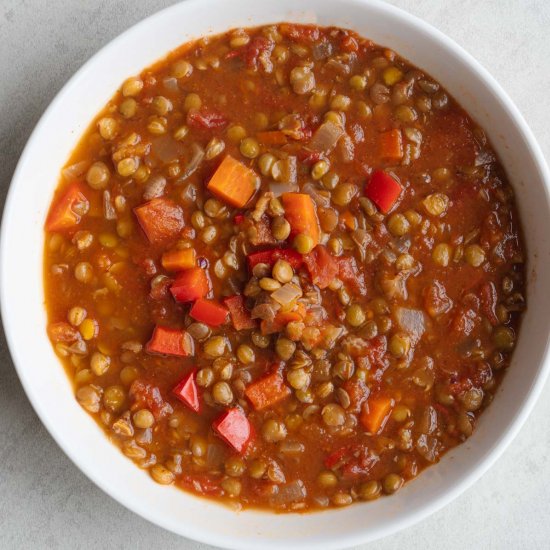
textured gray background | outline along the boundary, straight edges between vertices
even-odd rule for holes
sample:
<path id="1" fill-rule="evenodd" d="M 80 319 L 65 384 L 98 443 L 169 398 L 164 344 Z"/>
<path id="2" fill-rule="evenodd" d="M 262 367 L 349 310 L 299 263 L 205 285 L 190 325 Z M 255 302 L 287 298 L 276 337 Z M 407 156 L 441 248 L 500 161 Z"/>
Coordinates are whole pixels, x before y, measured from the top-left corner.
<path id="1" fill-rule="evenodd" d="M 0 548 L 66 549 L 117 548 L 172 548 L 206 550 L 206 546 L 184 540 L 137 517 L 95 487 L 62 453 L 40 423 L 21 388 L 0 329 Z M 24 145 L 40 115 L 63 84 L 94 52 L 132 24 L 173 2 L 169 0 L 103 0 L 72 2 L 65 0 L 0 0 L 0 208 L 4 201 L 13 170 Z M 456 501 L 421 524 L 370 546 L 385 550 L 409 548 L 436 549 L 456 549 L 549 548 L 550 527 L 549 460 L 550 432 L 548 425 L 550 402 L 547 389 L 519 436 L 488 474 Z M 549 112 L 550 66 L 550 2 L 546 0 L 391 0 L 395 4 L 427 20 L 461 44 L 491 72 L 516 102 L 541 144 L 546 157 L 550 158 Z"/>

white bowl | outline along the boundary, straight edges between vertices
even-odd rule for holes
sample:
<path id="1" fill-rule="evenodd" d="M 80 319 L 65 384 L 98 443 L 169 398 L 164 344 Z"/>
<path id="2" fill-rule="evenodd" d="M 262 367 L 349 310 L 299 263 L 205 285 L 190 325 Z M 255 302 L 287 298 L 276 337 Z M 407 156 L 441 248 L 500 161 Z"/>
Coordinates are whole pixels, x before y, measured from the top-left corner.
<path id="1" fill-rule="evenodd" d="M 549 173 L 539 148 L 525 122 L 504 91 L 474 59 L 443 34 L 418 19 L 380 1 L 340 0 L 280 0 L 272 3 L 255 0 L 189 0 L 158 13 L 124 33 L 93 57 L 64 87 L 42 117 L 26 147 L 14 175 L 4 211 L 0 255 L 2 312 L 7 339 L 20 379 L 35 410 L 56 441 L 81 470 L 113 498 L 150 521 L 190 538 L 228 548 L 342 548 L 375 539 L 414 523 L 451 501 L 484 473 L 515 436 L 537 399 L 550 367 L 547 356 L 550 321 L 550 232 Z M 252 511 L 237 513 L 174 488 L 157 485 L 111 444 L 90 416 L 76 404 L 71 386 L 46 336 L 46 319 L 42 279 L 43 223 L 62 166 L 88 124 L 126 77 L 133 75 L 189 39 L 234 28 L 282 21 L 306 22 L 346 27 L 393 49 L 440 81 L 486 130 L 516 190 L 528 253 L 528 305 L 512 364 L 493 403 L 482 416 L 475 434 L 393 497 L 340 509 L 311 514 L 278 515 Z"/>

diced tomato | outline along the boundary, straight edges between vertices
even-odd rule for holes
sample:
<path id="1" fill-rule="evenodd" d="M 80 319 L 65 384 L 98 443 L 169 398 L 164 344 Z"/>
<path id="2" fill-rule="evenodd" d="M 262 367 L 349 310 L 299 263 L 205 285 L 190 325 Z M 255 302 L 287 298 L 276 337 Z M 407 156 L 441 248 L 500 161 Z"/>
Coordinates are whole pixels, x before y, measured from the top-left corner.
<path id="1" fill-rule="evenodd" d="M 196 256 L 195 249 L 191 248 L 168 251 L 162 255 L 161 262 L 164 269 L 168 271 L 180 271 L 194 267 L 196 263 Z"/>
<path id="2" fill-rule="evenodd" d="M 234 223 L 235 225 L 239 225 L 243 223 L 245 220 L 245 216 L 242 214 L 236 214 L 234 217 Z"/>
<path id="3" fill-rule="evenodd" d="M 315 247 L 319 242 L 320 236 L 320 228 L 315 205 L 310 195 L 302 193 L 292 193 L 288 192 L 282 194 L 281 198 L 285 212 L 285 216 L 291 227 L 290 239 L 292 239 L 299 234 L 305 234 L 312 238 Z"/>
<path id="4" fill-rule="evenodd" d="M 193 340 L 189 334 L 184 330 L 171 328 L 157 325 L 149 342 L 147 343 L 145 348 L 148 353 L 184 357 L 189 356 L 194 354 L 194 347 Z"/>
<path id="5" fill-rule="evenodd" d="M 53 342 L 56 343 L 60 342 L 69 343 L 75 342 L 80 336 L 79 330 L 65 322 L 57 322 L 49 325 L 48 328 L 48 333 Z"/>
<path id="6" fill-rule="evenodd" d="M 303 262 L 303 256 L 293 249 L 287 248 L 274 248 L 252 253 L 247 256 L 248 264 L 250 271 L 259 263 L 263 263 L 273 267 L 277 260 L 281 259 L 287 261 L 292 267 L 295 270 L 299 269 Z"/>
<path id="7" fill-rule="evenodd" d="M 310 253 L 303 256 L 304 261 L 311 277 L 313 283 L 322 289 L 327 288 L 336 277 L 338 274 L 339 268 L 336 260 L 323 245 L 318 245 Z"/>
<path id="8" fill-rule="evenodd" d="M 153 199 L 142 205 L 134 208 L 134 212 L 142 229 L 151 243 L 156 244 L 175 238 L 179 236 L 184 227 L 184 214 L 182 208 L 170 199 L 161 197 Z"/>
<path id="9" fill-rule="evenodd" d="M 227 410 L 223 413 L 213 422 L 212 426 L 215 432 L 230 446 L 239 453 L 243 453 L 246 449 L 252 437 L 252 429 L 249 421 L 242 409 L 235 407 Z"/>
<path id="10" fill-rule="evenodd" d="M 367 401 L 367 405 L 364 409 L 360 417 L 360 421 L 367 431 L 373 435 L 380 433 L 383 429 L 388 419 L 395 402 L 392 398 L 384 396 L 370 396 Z"/>
<path id="11" fill-rule="evenodd" d="M 319 39 L 319 28 L 313 25 L 307 25 L 288 23 L 284 23 L 279 26 L 280 33 L 290 38 L 294 41 L 306 43 L 307 42 L 314 42 Z"/>
<path id="12" fill-rule="evenodd" d="M 355 444 L 347 445 L 335 451 L 326 457 L 324 462 L 327 469 L 335 470 L 340 469 L 342 477 L 347 479 L 356 477 L 362 475 L 368 474 L 371 469 L 378 463 L 379 459 L 378 455 L 373 453 L 365 444 Z"/>
<path id="13" fill-rule="evenodd" d="M 196 370 L 193 370 L 184 377 L 176 386 L 173 391 L 176 397 L 192 410 L 198 413 L 200 410 L 201 406 L 198 389 L 196 381 Z"/>
<path id="14" fill-rule="evenodd" d="M 206 270 L 196 267 L 180 272 L 172 284 L 170 290 L 175 300 L 181 303 L 189 302 L 197 300 L 206 296 L 210 289 L 210 282 Z"/>
<path id="15" fill-rule="evenodd" d="M 306 148 L 301 148 L 297 153 L 297 157 L 300 162 L 307 165 L 311 165 L 317 162 L 322 156 L 322 152 L 311 151 Z"/>
<path id="16" fill-rule="evenodd" d="M 256 410 L 262 410 L 271 407 L 289 396 L 291 392 L 284 382 L 284 379 L 279 371 L 275 371 L 248 385 L 245 391 L 245 395 L 249 400 Z"/>
<path id="17" fill-rule="evenodd" d="M 352 36 L 346 33 L 342 37 L 340 41 L 340 47 L 343 51 L 348 52 L 354 52 L 358 51 L 359 47 L 357 40 Z"/>
<path id="18" fill-rule="evenodd" d="M 199 109 L 190 109 L 187 115 L 187 124 L 192 127 L 202 129 L 207 129 L 220 128 L 226 126 L 229 121 L 224 115 L 214 109 L 202 107 Z"/>
<path id="19" fill-rule="evenodd" d="M 216 475 L 192 473 L 194 475 L 183 475 L 180 479 L 180 483 L 183 487 L 200 494 L 203 494 L 211 496 L 220 496 L 223 494 L 223 490 L 220 485 L 221 480 L 220 476 L 214 476 Z"/>
<path id="20" fill-rule="evenodd" d="M 212 300 L 207 300 L 201 298 L 194 303 L 189 313 L 191 317 L 210 326 L 215 327 L 219 326 L 225 323 L 228 315 L 228 310 L 218 303 Z"/>
<path id="21" fill-rule="evenodd" d="M 224 299 L 224 303 L 228 309 L 232 320 L 233 326 L 237 331 L 255 328 L 257 324 L 256 321 L 251 318 L 250 313 L 246 308 L 244 302 L 244 297 L 241 295 L 235 295 Z"/>
<path id="22" fill-rule="evenodd" d="M 360 412 L 363 404 L 368 398 L 370 391 L 368 387 L 362 379 L 358 378 L 352 378 L 343 383 L 343 387 L 349 395 L 350 401 L 349 411 L 357 413 Z"/>
<path id="23" fill-rule="evenodd" d="M 130 388 L 129 393 L 130 398 L 134 400 L 131 408 L 133 411 L 145 408 L 149 409 L 153 414 L 156 420 L 158 420 L 172 413 L 173 409 L 170 404 L 165 402 L 158 387 L 144 380 L 138 379 L 133 382 Z"/>
<path id="24" fill-rule="evenodd" d="M 70 229 L 79 224 L 83 213 L 87 212 L 89 208 L 89 202 L 77 183 L 72 183 L 60 198 L 56 200 L 53 206 L 50 210 L 44 227 L 48 231 L 62 231 Z"/>
<path id="25" fill-rule="evenodd" d="M 352 290 L 361 295 L 365 295 L 367 291 L 364 274 L 363 273 L 357 264 L 355 258 L 342 256 L 337 259 L 338 265 L 338 275 L 341 280 L 352 288 Z"/>
<path id="26" fill-rule="evenodd" d="M 246 46 L 241 49 L 241 55 L 246 65 L 249 69 L 258 69 L 258 62 L 260 58 L 268 60 L 275 45 L 271 39 L 263 36 L 254 36 Z"/>
<path id="27" fill-rule="evenodd" d="M 400 184 L 392 177 L 383 171 L 378 170 L 373 173 L 365 191 L 366 196 L 375 203 L 378 208 L 384 213 L 388 213 L 398 200 L 403 190 Z"/>
<path id="28" fill-rule="evenodd" d="M 279 130 L 269 131 L 257 132 L 256 136 L 259 142 L 265 145 L 270 146 L 283 145 L 287 143 L 287 139 L 286 134 Z"/>

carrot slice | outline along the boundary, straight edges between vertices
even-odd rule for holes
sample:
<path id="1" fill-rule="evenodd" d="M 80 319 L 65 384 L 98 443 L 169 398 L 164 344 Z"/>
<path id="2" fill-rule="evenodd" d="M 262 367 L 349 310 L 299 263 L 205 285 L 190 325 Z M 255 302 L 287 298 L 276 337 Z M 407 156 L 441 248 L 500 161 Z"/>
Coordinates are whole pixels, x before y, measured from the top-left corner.
<path id="1" fill-rule="evenodd" d="M 291 227 L 291 238 L 301 233 L 309 235 L 313 239 L 314 247 L 319 243 L 320 235 L 320 230 L 315 205 L 310 195 L 299 193 L 282 193 L 282 200 L 285 212 L 285 216 Z"/>
<path id="2" fill-rule="evenodd" d="M 340 220 L 344 225 L 345 227 L 351 231 L 353 231 L 358 228 L 357 227 L 357 221 L 355 217 L 350 211 L 344 211 L 340 216 Z"/>
<path id="3" fill-rule="evenodd" d="M 229 155 L 227 155 L 219 166 L 207 185 L 208 190 L 221 199 L 234 207 L 241 208 L 245 206 L 257 189 L 258 178 L 255 172 Z"/>
<path id="4" fill-rule="evenodd" d="M 190 248 L 186 249 L 169 251 L 163 254 L 161 260 L 162 265 L 165 270 L 175 272 L 195 267 L 196 255 L 194 248 Z"/>
<path id="5" fill-rule="evenodd" d="M 82 192 L 78 184 L 74 182 L 66 191 L 54 204 L 48 215 L 45 225 L 46 231 L 62 231 L 72 228 L 80 222 L 82 216 L 89 208 L 89 201 Z"/>
<path id="6" fill-rule="evenodd" d="M 380 432 L 383 428 L 394 405 L 394 400 L 388 397 L 378 396 L 368 398 L 366 407 L 361 414 L 360 421 L 367 431 L 374 435 Z"/>
<path id="7" fill-rule="evenodd" d="M 156 244 L 176 237 L 180 234 L 184 227 L 184 216 L 182 208 L 173 201 L 167 198 L 155 198 L 140 206 L 134 208 L 134 212 L 142 228 L 150 242 Z"/>
<path id="8" fill-rule="evenodd" d="M 398 129 L 393 129 L 380 134 L 380 152 L 381 156 L 389 160 L 400 160 L 403 156 L 402 132 Z"/>
<path id="9" fill-rule="evenodd" d="M 265 145 L 283 145 L 287 143 L 287 138 L 285 134 L 281 131 L 266 131 L 262 132 L 258 132 L 256 136 L 259 142 Z"/>
<path id="10" fill-rule="evenodd" d="M 284 399 L 291 393 L 289 388 L 285 384 L 283 378 L 280 373 L 277 371 L 263 377 L 247 386 L 245 390 L 245 394 L 255 409 L 260 410 L 270 407 Z"/>

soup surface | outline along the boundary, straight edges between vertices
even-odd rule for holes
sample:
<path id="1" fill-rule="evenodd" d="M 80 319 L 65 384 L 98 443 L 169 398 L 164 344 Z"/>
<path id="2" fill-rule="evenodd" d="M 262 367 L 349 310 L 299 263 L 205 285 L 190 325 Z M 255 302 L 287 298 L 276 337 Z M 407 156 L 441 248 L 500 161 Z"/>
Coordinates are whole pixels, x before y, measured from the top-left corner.
<path id="1" fill-rule="evenodd" d="M 235 504 L 291 511 L 346 505 L 392 493 L 473 433 L 480 412 L 489 404 L 512 352 L 524 303 L 523 250 L 512 189 L 484 133 L 436 81 L 391 51 L 343 29 L 283 24 L 239 30 L 185 44 L 165 59 L 125 82 L 81 139 L 64 170 L 46 221 L 44 268 L 49 337 L 74 384 L 76 399 L 119 448 L 157 481 Z"/>

